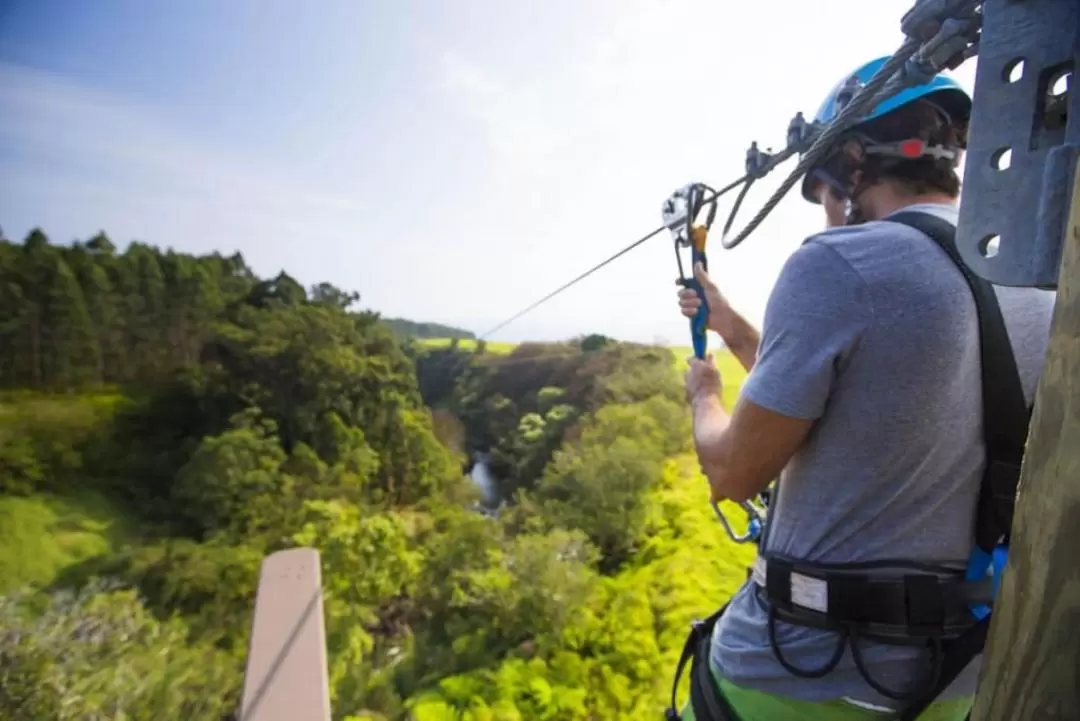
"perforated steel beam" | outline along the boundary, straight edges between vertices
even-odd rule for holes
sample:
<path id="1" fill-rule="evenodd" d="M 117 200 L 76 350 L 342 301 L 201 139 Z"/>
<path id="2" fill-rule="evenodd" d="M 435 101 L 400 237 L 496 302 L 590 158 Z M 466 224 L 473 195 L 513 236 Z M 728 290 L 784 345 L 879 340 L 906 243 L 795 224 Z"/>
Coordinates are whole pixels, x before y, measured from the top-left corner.
<path id="1" fill-rule="evenodd" d="M 975 273 L 998 285 L 1056 288 L 1074 171 L 1080 150 L 1080 95 L 1075 90 L 1073 73 L 1080 65 L 1080 0 L 987 0 L 983 5 L 983 19 L 957 240 L 961 255 Z"/>

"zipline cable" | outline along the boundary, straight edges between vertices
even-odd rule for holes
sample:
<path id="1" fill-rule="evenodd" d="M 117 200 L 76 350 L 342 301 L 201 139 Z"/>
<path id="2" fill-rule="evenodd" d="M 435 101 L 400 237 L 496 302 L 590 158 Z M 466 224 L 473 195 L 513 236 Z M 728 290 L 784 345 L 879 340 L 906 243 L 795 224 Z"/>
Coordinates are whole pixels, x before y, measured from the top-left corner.
<path id="1" fill-rule="evenodd" d="M 792 171 L 744 229 L 732 239 L 728 240 L 725 233 L 720 242 L 725 249 L 733 249 L 749 236 L 775 208 L 795 184 L 804 176 L 808 169 L 817 163 L 830 151 L 837 138 L 854 124 L 866 109 L 873 107 L 872 103 L 894 91 L 896 83 L 888 83 L 920 49 L 921 42 L 914 38 L 907 38 L 901 46 L 883 65 L 868 83 L 856 93 L 835 119 L 820 133 Z"/>
<path id="2" fill-rule="evenodd" d="M 831 151 L 836 140 L 884 97 L 914 82 L 920 75 L 935 74 L 942 68 L 941 57 L 963 60 L 975 54 L 978 43 L 966 41 L 967 33 L 977 32 L 981 0 L 945 0 L 920 6 L 921 1 L 904 17 L 906 39 L 866 85 L 859 88 L 833 121 L 823 127 L 805 123 L 800 113 L 789 127 L 787 147 L 775 154 L 757 152 L 755 144 L 748 156 L 746 174 L 704 198 L 701 205 L 706 205 L 739 186 L 743 187 L 725 224 L 721 239 L 722 248 L 733 249 L 755 231 L 799 180 Z M 751 185 L 792 156 L 801 152 L 802 156 L 797 165 L 742 231 L 729 240 L 727 236 L 737 212 Z M 485 339 L 664 231 L 669 226 L 661 226 L 479 335 L 478 340 Z M 916 20 L 926 22 L 930 15 L 915 15 L 923 8 L 943 13 L 932 37 L 924 39 L 909 33 L 906 26 L 910 17 L 912 27 L 916 27 Z M 946 27 L 954 14 L 965 18 L 957 25 Z M 961 48 L 954 45 L 958 39 L 964 42 Z M 948 55 L 940 55 L 942 50 L 948 50 Z"/>
<path id="3" fill-rule="evenodd" d="M 725 225 L 721 243 L 728 250 L 743 240 L 760 224 L 812 164 L 828 151 L 826 143 L 830 143 L 853 123 L 852 117 L 866 105 L 897 69 L 903 66 L 919 47 L 918 40 L 908 40 L 866 87 L 857 92 L 847 107 L 814 141 L 798 165 L 746 228 L 728 245 L 726 236 L 747 193 L 754 181 L 767 174 L 777 166 L 799 152 L 800 144 L 791 144 L 774 155 L 767 155 L 765 162 L 703 199 L 702 205 L 706 205 L 739 186 L 743 187 Z M 478 336 L 478 339 L 485 339 L 593 274 L 668 229 L 662 225 L 575 277 Z M 908 50 L 908 45 L 914 45 L 914 50 Z M 843 127 L 835 127 L 843 121 Z M 900 56 L 906 50 L 906 55 Z"/>
<path id="4" fill-rule="evenodd" d="M 668 229 L 667 226 L 662 226 L 650 232 L 551 292 L 498 324 L 489 330 L 479 335 L 477 339 L 484 339 L 551 299 L 558 295 L 659 234 Z M 744 176 L 718 190 L 706 201 L 714 199 L 732 190 L 747 181 L 748 175 Z"/>
<path id="5" fill-rule="evenodd" d="M 666 230 L 668 226 L 658 227 L 539 299 L 477 336 L 477 340 L 483 340 L 555 297 Z M 724 228 L 725 233 L 731 227 L 736 214 L 749 188 L 756 179 L 763 176 L 798 152 L 798 147 L 789 146 L 782 151 L 770 157 L 758 168 L 745 174 L 741 177 L 717 190 L 703 199 L 702 205 L 706 205 L 738 187 L 743 186 Z"/>

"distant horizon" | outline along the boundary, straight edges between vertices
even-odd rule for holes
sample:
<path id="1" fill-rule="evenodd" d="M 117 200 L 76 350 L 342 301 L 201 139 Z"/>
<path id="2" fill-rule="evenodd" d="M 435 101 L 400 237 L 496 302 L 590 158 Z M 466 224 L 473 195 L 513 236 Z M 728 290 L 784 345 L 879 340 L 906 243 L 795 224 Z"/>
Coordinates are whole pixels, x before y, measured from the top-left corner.
<path id="1" fill-rule="evenodd" d="M 73 4 L 62 0 L 7 0 L 0 11 L 0 214 L 5 232 L 17 238 L 39 225 L 58 243 L 104 228 L 120 249 L 132 239 L 193 254 L 237 252 L 263 278 L 283 269 L 306 286 L 323 281 L 359 292 L 365 304 L 395 317 L 422 318 L 435 308 L 438 322 L 485 331 L 661 224 L 661 203 L 678 187 L 697 180 L 718 187 L 743 174 L 748 145 L 779 149 L 796 110 L 811 118 L 828 89 L 866 60 L 892 53 L 901 43 L 900 21 L 911 0 L 881 0 L 868 18 L 863 0 L 835 0 L 826 8 L 777 0 L 731 5 L 704 0 L 573 3 L 368 3 L 328 0 L 302 13 L 252 0 L 144 5 L 125 0 Z M 638 341 L 686 337 L 685 319 L 677 312 L 671 239 L 664 233 L 496 334 L 494 339 L 554 338 L 592 332 Z M 749 240 L 729 252 L 712 243 L 710 271 L 736 310 L 759 326 L 771 287 L 790 252 L 824 224 L 820 210 L 791 192 Z M 754 185 L 734 226 L 741 229 L 794 165 L 793 160 Z M 954 75 L 965 87 L 972 87 L 977 60 L 963 64 Z M 689 117 L 670 98 L 694 98 Z M 769 43 L 753 31 L 769 17 Z M 734 194 L 718 204 L 721 227 Z"/>
<path id="2" fill-rule="evenodd" d="M 474 334 L 474 340 L 520 344 L 531 342 L 563 342 L 595 333 L 607 336 L 619 341 L 677 348 L 690 348 L 690 342 L 679 343 L 657 336 L 650 340 L 620 337 L 600 330 L 586 331 L 560 335 L 550 334 L 544 337 L 514 335 L 512 325 L 508 326 L 515 339 L 484 339 L 479 335 L 500 321 L 488 325 L 482 331 L 432 317 L 408 317 L 389 314 L 375 307 L 364 305 L 362 292 L 356 308 L 378 313 L 384 320 L 400 320 L 416 323 L 431 323 Z M 187 253 L 188 251 L 167 246 L 160 246 L 142 239 L 130 239 L 123 242 L 102 229 L 86 235 L 65 240 L 58 240 L 50 235 L 47 229 L 40 226 L 31 227 L 19 238 L 9 237 L 0 223 L 0 239 L 20 245 L 36 230 L 42 232 L 52 245 L 71 247 L 76 243 L 85 243 L 102 233 L 112 242 L 118 253 L 123 253 L 132 243 L 140 243 L 163 252 Z M 327 281 L 317 280 L 305 283 L 284 268 L 268 274 L 256 274 L 262 280 L 275 277 L 282 272 L 300 282 L 309 293 L 316 284 Z M 238 253 L 243 257 L 243 253 L 237 249 L 233 251 L 214 250 L 207 254 L 219 253 L 222 257 L 230 257 Z M 723 347 L 722 342 L 717 336 L 709 341 Z M 444 337 L 429 337 L 430 340 L 440 340 Z M 356 289 L 340 288 L 348 292 Z"/>

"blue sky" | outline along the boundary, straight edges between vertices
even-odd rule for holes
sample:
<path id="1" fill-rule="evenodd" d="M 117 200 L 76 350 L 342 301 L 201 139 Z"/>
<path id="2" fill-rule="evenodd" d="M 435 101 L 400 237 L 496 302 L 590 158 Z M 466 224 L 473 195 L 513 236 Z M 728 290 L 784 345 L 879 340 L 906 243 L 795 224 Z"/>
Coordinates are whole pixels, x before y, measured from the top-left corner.
<path id="1" fill-rule="evenodd" d="M 694 179 L 721 185 L 739 174 L 749 141 L 778 146 L 795 110 L 812 113 L 824 92 L 861 61 L 895 50 L 907 1 L 879 0 L 868 14 L 866 0 L 718 2 L 714 0 L 451 0 L 373 1 L 187 0 L 183 2 L 4 0 L 0 8 L 0 227 L 15 240 L 39 225 L 58 243 L 106 230 L 121 247 L 132 239 L 195 253 L 240 251 L 261 276 L 285 270 L 307 285 L 325 280 L 361 293 L 361 304 L 388 314 L 450 323 L 481 332 L 659 224 L 660 204 L 673 189 Z M 557 338 L 594 330 L 627 339 L 685 344 L 687 326 L 675 307 L 674 256 L 666 237 L 660 237 L 495 335 L 500 339 Z M 823 220 L 793 192 L 757 233 L 734 251 L 712 250 L 714 274 L 736 306 L 757 323 L 783 259 Z M 743 224 L 782 177 L 779 172 L 748 198 Z M 956 75 L 970 89 L 975 65 L 969 62 Z"/>

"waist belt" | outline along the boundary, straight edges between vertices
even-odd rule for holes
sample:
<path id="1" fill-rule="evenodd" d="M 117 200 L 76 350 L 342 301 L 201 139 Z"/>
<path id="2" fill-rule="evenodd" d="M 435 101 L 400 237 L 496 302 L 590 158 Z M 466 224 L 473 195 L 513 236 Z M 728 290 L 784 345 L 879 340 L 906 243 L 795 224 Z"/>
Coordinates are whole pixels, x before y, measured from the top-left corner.
<path id="1" fill-rule="evenodd" d="M 886 643 L 924 645 L 928 639 L 953 637 L 970 628 L 974 621 L 970 609 L 972 605 L 989 602 L 992 597 L 992 580 L 966 581 L 963 572 L 904 565 L 904 570 L 885 570 L 894 564 L 814 564 L 771 555 L 758 557 L 752 567 L 751 578 L 758 588 L 758 593 L 778 620 L 822 629 L 839 630 Z"/>

